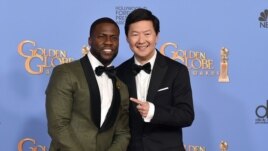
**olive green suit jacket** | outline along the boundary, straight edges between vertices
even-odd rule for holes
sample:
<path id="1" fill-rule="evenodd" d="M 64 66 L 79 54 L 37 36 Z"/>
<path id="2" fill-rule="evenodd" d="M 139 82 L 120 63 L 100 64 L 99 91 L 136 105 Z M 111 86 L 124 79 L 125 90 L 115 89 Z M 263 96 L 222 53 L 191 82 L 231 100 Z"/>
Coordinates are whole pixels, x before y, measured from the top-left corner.
<path id="1" fill-rule="evenodd" d="M 87 79 L 90 77 L 96 80 L 91 65 L 86 55 L 85 57 L 73 62 L 60 65 L 54 68 L 48 85 L 46 91 L 46 109 L 48 124 L 48 132 L 52 140 L 50 146 L 50 151 L 125 151 L 128 145 L 130 137 L 128 122 L 128 113 L 129 97 L 126 85 L 124 84 L 116 77 L 116 87 L 120 95 L 120 99 L 114 120 L 110 125 L 105 128 L 98 127 L 95 121 L 92 110 L 99 107 L 92 106 L 92 97 L 98 94 L 91 94 L 90 88 L 91 86 L 91 81 Z M 109 123 L 110 118 L 105 120 L 105 122 Z M 87 70 L 92 72 L 86 73 Z M 82 65 L 86 63 L 86 67 Z M 114 114 L 110 115 L 114 117 Z M 89 68 L 91 69 L 84 69 Z"/>

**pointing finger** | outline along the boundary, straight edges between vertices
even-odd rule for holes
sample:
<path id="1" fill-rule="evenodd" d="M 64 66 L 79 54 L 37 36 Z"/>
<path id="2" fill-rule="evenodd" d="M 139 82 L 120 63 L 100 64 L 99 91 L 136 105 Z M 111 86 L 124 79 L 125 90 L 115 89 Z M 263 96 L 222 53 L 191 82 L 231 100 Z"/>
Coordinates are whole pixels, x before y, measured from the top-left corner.
<path id="1" fill-rule="evenodd" d="M 130 99 L 131 101 L 137 104 L 142 104 L 144 102 L 137 100 L 139 99 L 131 98 Z"/>

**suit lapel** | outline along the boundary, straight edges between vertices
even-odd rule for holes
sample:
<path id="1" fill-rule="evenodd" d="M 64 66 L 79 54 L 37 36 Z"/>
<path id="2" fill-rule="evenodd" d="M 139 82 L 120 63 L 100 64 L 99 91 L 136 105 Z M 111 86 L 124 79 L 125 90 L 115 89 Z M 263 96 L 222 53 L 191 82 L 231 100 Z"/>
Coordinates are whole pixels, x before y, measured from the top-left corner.
<path id="1" fill-rule="evenodd" d="M 114 124 L 119 111 L 120 103 L 120 94 L 117 85 L 118 85 L 116 77 L 112 79 L 113 83 L 113 96 L 111 105 L 105 119 L 103 124 L 100 127 L 101 111 L 101 104 L 99 88 L 97 82 L 96 77 L 95 79 L 95 74 L 93 70 L 89 60 L 87 56 L 84 56 L 84 57 L 80 59 L 81 64 L 86 77 L 89 89 L 90 94 L 91 112 L 91 116 L 92 118 L 94 123 L 99 130 L 99 132 L 102 132 L 112 127 Z"/>
<path id="2" fill-rule="evenodd" d="M 154 66 L 152 72 L 151 78 L 148 90 L 147 97 L 146 99 L 153 102 L 154 98 L 155 95 L 167 71 L 168 66 L 167 66 L 164 58 L 157 50 L 157 54 Z"/>
<path id="3" fill-rule="evenodd" d="M 94 75 L 95 75 L 89 60 L 86 54 L 84 57 L 80 59 L 81 64 L 86 78 L 89 89 L 90 98 L 91 108 L 91 116 L 95 125 L 99 130 L 100 127 L 101 110 L 100 99 L 100 95 L 99 88 L 97 82 L 97 81 Z"/>
<path id="4" fill-rule="evenodd" d="M 132 70 L 132 66 L 134 63 L 134 57 L 133 57 L 129 59 L 126 66 L 123 70 L 124 70 L 124 81 L 128 86 L 129 93 L 129 97 L 137 98 L 137 90 L 136 85 L 135 76 Z M 138 113 L 138 109 L 137 111 L 136 106 L 138 105 L 130 101 L 130 110 L 134 111 L 134 112 Z"/>
<path id="5" fill-rule="evenodd" d="M 129 89 L 130 97 L 137 98 L 137 91 L 136 86 L 135 75 L 134 75 L 132 70 L 132 66 L 134 63 L 134 58 L 133 56 L 130 60 L 129 64 L 127 68 L 128 71 L 125 72 L 128 73 L 128 78 L 127 81 L 129 86 L 130 84 Z"/>

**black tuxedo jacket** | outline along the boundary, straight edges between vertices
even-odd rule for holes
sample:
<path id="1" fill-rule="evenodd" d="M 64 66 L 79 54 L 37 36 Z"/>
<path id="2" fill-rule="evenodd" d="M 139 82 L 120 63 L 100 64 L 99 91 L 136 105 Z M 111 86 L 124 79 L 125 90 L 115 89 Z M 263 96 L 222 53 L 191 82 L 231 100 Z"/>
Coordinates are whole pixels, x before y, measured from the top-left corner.
<path id="1" fill-rule="evenodd" d="M 194 119 L 194 112 L 191 88 L 189 74 L 187 67 L 161 54 L 157 50 L 157 54 L 154 66 L 152 70 L 152 74 L 148 90 L 147 101 L 152 102 L 155 106 L 155 112 L 152 120 L 148 123 L 144 122 L 136 107 L 137 104 L 130 102 L 130 118 L 131 140 L 127 151 L 184 151 L 182 128 L 191 125 Z M 137 94 L 135 77 L 132 71 L 132 64 L 134 64 L 134 57 L 132 57 L 117 68 L 118 77 L 127 84 L 129 91 L 131 97 L 137 98 Z"/>

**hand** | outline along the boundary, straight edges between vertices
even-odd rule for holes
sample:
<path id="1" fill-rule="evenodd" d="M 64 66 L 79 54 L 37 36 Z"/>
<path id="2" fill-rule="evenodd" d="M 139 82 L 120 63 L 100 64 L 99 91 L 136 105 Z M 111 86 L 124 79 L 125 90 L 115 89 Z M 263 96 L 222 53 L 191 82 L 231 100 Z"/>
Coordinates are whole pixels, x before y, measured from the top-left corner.
<path id="1" fill-rule="evenodd" d="M 145 102 L 137 99 L 135 98 L 130 98 L 131 101 L 137 104 L 137 108 L 142 117 L 145 118 L 147 115 L 149 111 L 149 104 L 146 100 Z"/>

